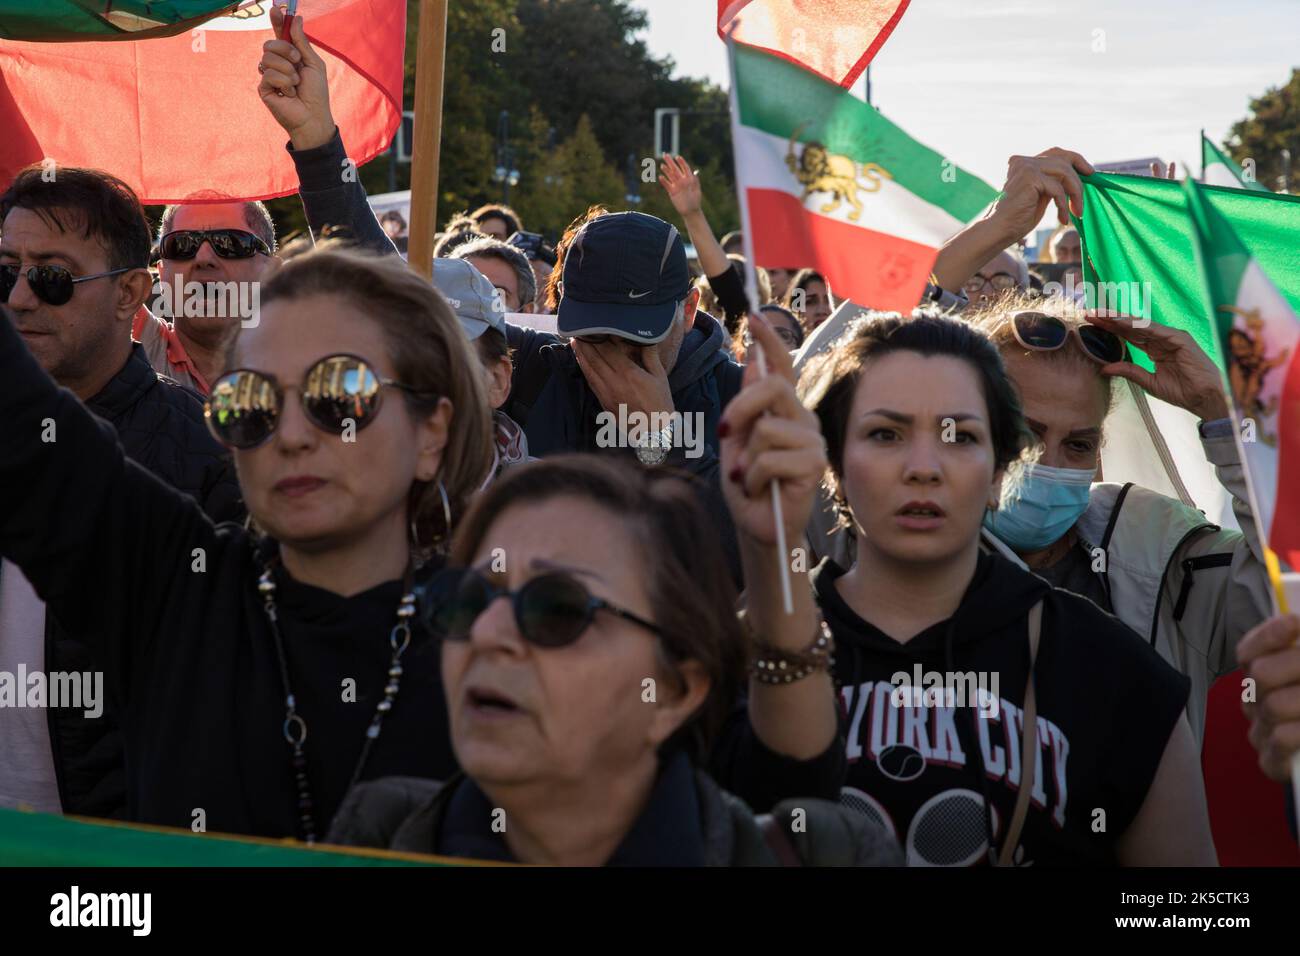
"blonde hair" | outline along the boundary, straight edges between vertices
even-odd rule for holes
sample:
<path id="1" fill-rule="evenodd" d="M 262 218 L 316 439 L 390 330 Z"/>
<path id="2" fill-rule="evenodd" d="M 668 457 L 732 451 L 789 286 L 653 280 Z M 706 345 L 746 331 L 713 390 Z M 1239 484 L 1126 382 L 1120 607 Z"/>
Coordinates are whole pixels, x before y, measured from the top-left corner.
<path id="1" fill-rule="evenodd" d="M 1076 343 L 1068 342 L 1063 348 L 1047 351 L 1026 349 L 1015 337 L 1013 319 L 1016 314 L 1025 311 L 1039 312 L 1057 318 L 1069 328 L 1077 329 L 1088 325 L 1078 304 L 1060 296 L 1043 296 L 1030 291 L 1000 296 L 982 306 L 969 308 L 963 312 L 961 317 L 980 331 L 995 345 L 1002 356 L 1034 357 L 1035 360 L 1069 365 L 1089 371 L 1096 375 L 1105 393 L 1107 415 L 1113 407 L 1116 398 L 1112 378 L 1101 374 L 1099 365 L 1083 353 Z"/>
<path id="2" fill-rule="evenodd" d="M 288 262 L 265 283 L 260 294 L 262 307 L 275 300 L 325 295 L 344 299 L 371 318 L 381 329 L 397 379 L 418 395 L 403 391 L 408 408 L 416 416 L 432 414 L 442 396 L 451 402 L 453 413 L 438 475 L 431 481 L 413 481 L 407 511 L 417 540 L 411 543 L 418 550 L 446 543 L 452 529 L 446 526 L 439 481 L 446 492 L 453 522 L 463 513 L 493 464 L 493 442 L 489 403 L 479 361 L 449 304 L 428 281 L 414 273 L 397 256 L 379 257 L 327 243 Z"/>

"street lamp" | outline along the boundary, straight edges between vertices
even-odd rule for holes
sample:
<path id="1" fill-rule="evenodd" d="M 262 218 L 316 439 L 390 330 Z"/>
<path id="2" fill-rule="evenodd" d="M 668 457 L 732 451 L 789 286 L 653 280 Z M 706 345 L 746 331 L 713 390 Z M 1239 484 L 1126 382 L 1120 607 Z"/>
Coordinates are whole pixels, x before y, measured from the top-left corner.
<path id="1" fill-rule="evenodd" d="M 513 148 L 509 143 L 509 114 L 507 110 L 501 110 L 499 117 L 498 130 L 497 163 L 494 173 L 494 180 L 503 185 L 503 204 L 509 205 L 509 193 L 510 187 L 518 184 L 520 177 L 520 173 L 514 166 L 515 157 Z"/>

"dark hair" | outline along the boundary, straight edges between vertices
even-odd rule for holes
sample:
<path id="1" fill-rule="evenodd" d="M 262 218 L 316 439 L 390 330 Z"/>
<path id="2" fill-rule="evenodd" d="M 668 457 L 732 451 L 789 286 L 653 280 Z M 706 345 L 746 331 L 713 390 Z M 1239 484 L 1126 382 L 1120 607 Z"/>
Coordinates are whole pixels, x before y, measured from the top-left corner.
<path id="1" fill-rule="evenodd" d="M 558 309 L 561 292 L 565 256 L 569 246 L 580 229 L 588 222 L 601 216 L 609 214 L 609 210 L 601 204 L 593 204 L 581 215 L 575 218 L 566 229 L 556 247 L 556 260 L 547 281 L 545 292 L 545 305 L 552 314 Z"/>
<path id="2" fill-rule="evenodd" d="M 697 764 L 703 763 L 718 733 L 736 705 L 744 674 L 748 645 L 735 612 L 735 592 L 714 527 L 689 482 L 669 471 L 645 468 L 603 455 L 560 455 L 505 471 L 479 495 L 457 530 L 451 552 L 452 564 L 467 567 L 480 549 L 491 525 L 513 504 L 530 505 L 565 497 L 584 499 L 608 511 L 636 537 L 652 604 L 652 621 L 662 629 L 661 645 L 671 662 L 693 660 L 702 665 L 710 680 L 709 693 L 698 711 L 679 728 L 664 748 L 681 746 Z"/>
<path id="3" fill-rule="evenodd" d="M 488 366 L 510 355 L 510 347 L 505 333 L 497 329 L 489 327 L 473 341 L 476 352 L 483 363 Z"/>
<path id="4" fill-rule="evenodd" d="M 473 229 L 449 230 L 436 242 L 433 250 L 434 258 L 449 258 L 459 246 L 484 238 L 492 238 Z"/>
<path id="5" fill-rule="evenodd" d="M 760 313 L 773 312 L 778 314 L 789 320 L 793 327 L 796 341 L 796 348 L 802 346 L 804 339 L 804 333 L 802 325 L 794 314 L 788 309 L 774 303 L 769 303 L 759 307 Z"/>
<path id="6" fill-rule="evenodd" d="M 845 506 L 842 484 L 845 441 L 854 398 L 863 373 L 871 361 L 893 353 L 910 352 L 924 356 L 948 356 L 966 361 L 978 375 L 987 408 L 996 471 L 1005 470 L 1031 443 L 1017 392 L 1005 373 L 1001 355 L 987 336 L 967 323 L 927 309 L 918 309 L 911 320 L 896 314 L 869 313 L 851 325 L 845 334 L 831 349 L 812 360 L 800 376 L 800 399 L 817 414 L 826 443 L 829 466 L 827 484 L 841 508 Z"/>
<path id="7" fill-rule="evenodd" d="M 473 241 L 458 245 L 450 255 L 449 258 L 467 259 L 471 257 L 481 257 L 495 259 L 509 265 L 516 273 L 518 296 L 521 308 L 536 301 L 536 277 L 526 256 L 518 247 L 494 238 L 475 235 Z"/>
<path id="8" fill-rule="evenodd" d="M 48 179 L 46 166 L 33 164 L 20 171 L 0 198 L 0 225 L 15 208 L 32 211 L 61 232 L 80 231 L 84 238 L 98 240 L 107 252 L 109 269 L 148 268 L 151 244 L 149 223 L 137 196 L 125 182 L 101 170 L 75 167 L 53 167 Z"/>
<path id="9" fill-rule="evenodd" d="M 476 224 L 481 226 L 485 220 L 494 218 L 503 221 L 506 226 L 506 237 L 522 230 L 518 214 L 509 205 L 490 203 L 482 206 L 470 213 L 470 217 Z"/>
<path id="10" fill-rule="evenodd" d="M 413 272 L 396 256 L 378 257 L 326 242 L 286 263 L 262 285 L 261 304 L 321 295 L 345 300 L 376 322 L 386 340 L 396 379 L 420 394 L 402 393 L 413 414 L 429 414 L 437 405 L 438 396 L 448 398 L 454 410 L 436 481 L 413 481 L 408 508 L 418 539 L 411 544 L 420 550 L 447 536 L 438 480 L 444 484 L 454 523 L 482 483 L 492 464 L 492 429 L 483 375 L 459 322 L 448 303 L 427 280 Z M 227 351 L 227 365 L 234 346 Z"/>
<path id="11" fill-rule="evenodd" d="M 743 234 L 738 230 L 729 232 L 723 236 L 719 244 L 725 253 L 729 246 L 738 245 L 743 249 Z"/>
<path id="12" fill-rule="evenodd" d="M 275 253 L 277 246 L 273 220 L 266 206 L 261 201 L 246 201 L 240 203 L 244 221 L 249 230 L 263 240 Z M 159 223 L 158 239 L 171 230 L 172 222 L 177 211 L 184 206 L 201 204 L 192 200 L 185 203 L 171 204 L 165 208 Z M 191 199 L 218 199 L 222 202 L 234 203 L 240 201 L 229 199 L 218 193 L 201 192 L 194 195 Z"/>

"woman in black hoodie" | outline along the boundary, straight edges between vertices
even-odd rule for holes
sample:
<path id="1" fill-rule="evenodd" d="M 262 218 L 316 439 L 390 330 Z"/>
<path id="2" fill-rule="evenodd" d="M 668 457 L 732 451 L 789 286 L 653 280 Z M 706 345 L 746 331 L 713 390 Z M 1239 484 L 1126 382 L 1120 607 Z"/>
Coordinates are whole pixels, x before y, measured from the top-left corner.
<path id="1" fill-rule="evenodd" d="M 1127 628 L 1085 599 L 1058 589 L 978 547 L 984 510 L 998 506 L 1002 484 L 1027 443 L 1022 414 L 996 351 L 979 332 L 953 319 L 885 317 L 859 323 L 825 359 L 805 370 L 800 390 L 826 437 L 831 492 L 860 540 L 856 563 L 846 570 L 827 560 L 813 575 L 818 599 L 836 642 L 835 676 L 847 722 L 848 781 L 842 797 L 893 830 L 913 865 L 967 865 L 986 860 L 1021 866 L 1096 863 L 1191 865 L 1214 863 L 1198 757 L 1184 716 L 1188 684 Z M 1019 802 L 1026 764 L 1032 767 L 1032 784 Z"/>

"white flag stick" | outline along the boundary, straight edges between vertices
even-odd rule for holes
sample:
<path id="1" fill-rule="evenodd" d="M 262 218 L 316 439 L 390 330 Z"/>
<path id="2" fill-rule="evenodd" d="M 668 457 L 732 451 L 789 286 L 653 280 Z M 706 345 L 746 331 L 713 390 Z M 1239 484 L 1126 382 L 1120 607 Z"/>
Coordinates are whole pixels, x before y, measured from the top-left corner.
<path id="1" fill-rule="evenodd" d="M 745 288 L 751 314 L 757 314 L 759 301 L 753 250 L 753 239 L 744 187 L 740 174 L 740 160 L 736 146 L 740 141 L 738 133 L 739 117 L 733 34 L 736 24 L 734 20 L 729 25 L 727 42 L 730 76 L 730 107 L 736 182 L 741 218 L 743 247 L 745 258 Z M 779 480 L 773 479 L 770 485 L 774 520 L 776 528 L 778 560 L 784 612 L 793 614 L 793 603 L 789 563 L 789 554 L 785 532 Z M 758 365 L 760 378 L 766 377 L 767 372 L 763 347 L 756 342 L 754 352 L 747 360 Z"/>

